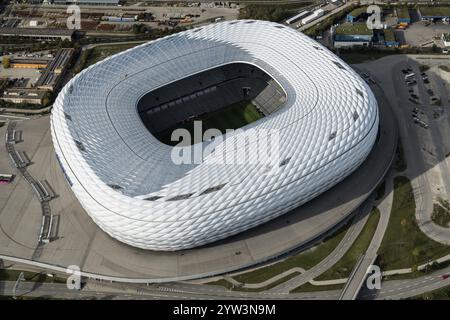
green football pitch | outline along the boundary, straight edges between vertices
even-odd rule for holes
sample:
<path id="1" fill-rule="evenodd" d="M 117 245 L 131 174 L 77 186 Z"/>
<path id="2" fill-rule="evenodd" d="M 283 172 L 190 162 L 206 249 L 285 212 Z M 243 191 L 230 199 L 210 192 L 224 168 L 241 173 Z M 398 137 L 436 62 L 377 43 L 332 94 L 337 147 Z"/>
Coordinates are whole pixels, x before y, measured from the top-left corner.
<path id="1" fill-rule="evenodd" d="M 220 109 L 213 112 L 202 115 L 188 122 L 176 125 L 159 133 L 154 134 L 161 142 L 170 145 L 175 145 L 179 143 L 178 141 L 171 141 L 171 136 L 173 131 L 178 128 L 183 128 L 188 130 L 193 138 L 194 134 L 194 121 L 202 121 L 202 135 L 206 130 L 215 128 L 219 130 L 223 133 L 225 133 L 227 129 L 237 129 L 264 117 L 250 101 L 242 101 L 237 103 L 236 103 Z"/>

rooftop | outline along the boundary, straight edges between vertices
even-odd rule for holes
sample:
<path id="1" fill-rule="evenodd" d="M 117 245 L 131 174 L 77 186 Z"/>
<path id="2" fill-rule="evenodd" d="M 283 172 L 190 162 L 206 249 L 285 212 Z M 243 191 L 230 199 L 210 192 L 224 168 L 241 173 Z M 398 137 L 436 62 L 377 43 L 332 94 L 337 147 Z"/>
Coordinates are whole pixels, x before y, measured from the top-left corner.
<path id="1" fill-rule="evenodd" d="M 336 27 L 336 34 L 339 35 L 372 35 L 373 31 L 367 27 L 368 26 L 364 23 L 356 24 L 349 24 L 345 23 L 347 24 L 342 24 Z"/>
<path id="2" fill-rule="evenodd" d="M 366 13 L 367 9 L 367 8 L 365 5 L 364 7 L 360 7 L 356 8 L 349 13 L 349 15 L 354 16 L 352 17 L 356 17 L 364 13 Z"/>
<path id="3" fill-rule="evenodd" d="M 49 35 L 50 36 L 69 36 L 73 35 L 74 31 L 75 30 L 65 29 L 59 29 L 39 28 L 0 28 L 0 35 L 28 35 L 45 36 Z"/>
<path id="4" fill-rule="evenodd" d="M 435 6 L 420 6 L 419 9 L 422 16 L 439 17 L 446 16 L 450 16 L 450 7 L 446 7 L 440 6 L 441 7 Z"/>
<path id="5" fill-rule="evenodd" d="M 410 18 L 410 17 L 409 13 L 408 8 L 402 7 L 398 7 L 400 8 L 396 8 L 397 17 L 401 19 L 406 19 Z"/>
<path id="6" fill-rule="evenodd" d="M 384 32 L 384 37 L 385 41 L 387 41 L 391 42 L 396 41 L 395 35 L 393 30 L 391 29 L 385 29 Z"/>

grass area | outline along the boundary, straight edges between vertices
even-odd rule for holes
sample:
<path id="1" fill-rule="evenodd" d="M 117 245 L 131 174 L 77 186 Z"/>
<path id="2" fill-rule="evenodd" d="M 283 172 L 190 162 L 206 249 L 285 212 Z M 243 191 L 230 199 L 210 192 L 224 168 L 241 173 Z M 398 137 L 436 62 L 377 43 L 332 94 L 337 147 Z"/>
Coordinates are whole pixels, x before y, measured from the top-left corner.
<path id="1" fill-rule="evenodd" d="M 450 68 L 448 66 L 444 65 L 439 65 L 438 68 L 446 72 L 450 72 Z"/>
<path id="2" fill-rule="evenodd" d="M 438 198 L 436 203 L 434 203 L 433 208 L 432 216 L 431 217 L 433 222 L 443 227 L 448 228 L 450 227 L 450 205 L 448 201 L 441 198 Z"/>
<path id="3" fill-rule="evenodd" d="M 422 63 L 419 67 L 420 72 L 425 72 L 429 70 L 430 68 L 430 66 L 423 64 Z"/>
<path id="4" fill-rule="evenodd" d="M 350 248 L 338 262 L 331 268 L 322 274 L 314 280 L 321 280 L 338 279 L 345 278 L 349 276 L 357 261 L 360 257 L 367 249 L 369 245 L 377 227 L 380 216 L 380 211 L 376 208 L 374 208 L 371 213 L 363 229 L 355 241 Z"/>
<path id="5" fill-rule="evenodd" d="M 224 279 L 222 279 L 212 282 L 207 283 L 207 284 L 212 285 L 217 285 L 222 286 L 230 290 L 236 291 L 251 292 L 259 292 L 267 290 L 272 288 L 293 278 L 301 274 L 300 272 L 293 272 L 293 273 L 279 279 L 279 280 L 275 281 L 269 285 L 259 288 L 251 288 L 237 287 L 232 285 L 231 283 Z"/>
<path id="6" fill-rule="evenodd" d="M 408 300 L 450 300 L 450 286 L 446 286 L 446 287 L 436 290 L 422 294 L 421 295 L 408 298 Z"/>
<path id="7" fill-rule="evenodd" d="M 352 10 L 349 14 L 350 15 L 354 17 L 357 17 L 361 15 L 362 14 L 367 12 L 367 6 L 362 6 L 364 7 L 359 7 Z"/>
<path id="8" fill-rule="evenodd" d="M 324 31 L 328 29 L 333 25 L 339 23 L 340 23 L 341 20 L 345 18 L 347 14 L 353 10 L 353 9 L 358 5 L 354 4 L 349 7 L 332 16 L 325 19 L 311 27 L 306 30 L 303 31 L 306 35 L 311 36 L 316 36 L 321 35 Z"/>
<path id="9" fill-rule="evenodd" d="M 419 9 L 423 17 L 424 16 L 433 16 L 437 17 L 450 16 L 450 7 L 438 6 L 420 6 Z"/>
<path id="10" fill-rule="evenodd" d="M 294 267 L 301 267 L 305 269 L 309 269 L 321 261 L 333 251 L 343 238 L 349 226 L 349 222 L 346 225 L 330 236 L 324 239 L 321 243 L 314 247 L 298 254 L 289 257 L 284 260 L 268 266 L 235 276 L 234 279 L 240 282 L 247 283 L 259 283 L 275 276 L 276 275 L 281 273 Z"/>
<path id="11" fill-rule="evenodd" d="M 322 291 L 341 290 L 343 289 L 344 285 L 344 284 L 329 285 L 317 286 L 313 285 L 308 282 L 290 291 L 290 293 L 312 292 Z"/>
<path id="12" fill-rule="evenodd" d="M 88 66 L 100 61 L 110 56 L 115 54 L 126 50 L 133 47 L 137 46 L 139 44 L 115 44 L 117 45 L 103 46 L 98 46 L 92 49 L 89 60 L 89 62 Z"/>
<path id="13" fill-rule="evenodd" d="M 221 279 L 214 281 L 206 283 L 206 284 L 211 285 L 215 285 L 224 287 L 230 290 L 232 290 L 233 286 L 230 282 L 224 279 Z"/>
<path id="14" fill-rule="evenodd" d="M 401 172 L 405 171 L 407 167 L 407 163 L 404 156 L 404 152 L 402 144 L 400 139 L 399 138 L 397 145 L 396 153 L 394 161 L 393 168 L 399 172 Z"/>
<path id="15" fill-rule="evenodd" d="M 171 141 L 171 136 L 173 131 L 178 128 L 182 128 L 187 129 L 193 138 L 194 126 L 194 121 L 202 121 L 202 134 L 207 130 L 213 128 L 218 129 L 223 133 L 225 133 L 227 129 L 236 129 L 258 120 L 263 117 L 256 108 L 250 101 L 242 101 L 226 107 L 225 107 L 213 112 L 202 115 L 188 122 L 176 125 L 161 132 L 155 134 L 155 136 L 162 142 L 169 145 L 174 145 L 178 144 L 178 141 Z"/>
<path id="16" fill-rule="evenodd" d="M 45 282 L 62 283 L 66 283 L 66 280 L 62 278 L 54 277 L 50 277 L 45 273 L 40 273 L 25 271 L 22 272 L 24 272 L 24 276 L 26 281 L 37 282 Z M 0 280 L 5 281 L 16 281 L 20 275 L 21 271 L 17 270 L 0 269 Z"/>
<path id="17" fill-rule="evenodd" d="M 430 266 L 423 270 L 416 270 L 410 273 L 400 274 L 388 276 L 384 276 L 384 280 L 390 281 L 393 280 L 401 280 L 418 278 L 433 272 L 437 270 L 440 270 L 450 266 L 450 261 L 444 261 L 446 262 L 439 263 L 435 262 L 431 264 L 430 265 Z"/>
<path id="18" fill-rule="evenodd" d="M 400 52 L 398 50 L 394 49 L 377 50 L 375 49 L 370 50 L 363 48 L 359 49 L 339 49 L 339 57 L 349 64 L 357 64 L 366 62 L 376 60 L 383 57 L 394 54 L 399 54 Z"/>
<path id="19" fill-rule="evenodd" d="M 382 199 L 385 193 L 386 182 L 384 179 L 378 187 L 377 187 L 376 191 L 376 195 L 375 200 L 378 200 Z"/>
<path id="20" fill-rule="evenodd" d="M 118 44 L 101 46 L 97 46 L 93 48 L 82 51 L 80 59 L 80 64 L 76 68 L 76 73 L 77 73 L 86 68 L 110 56 L 128 49 L 136 46 L 140 44 L 133 43 L 135 44 Z"/>
<path id="21" fill-rule="evenodd" d="M 394 179 L 394 191 L 393 202 L 390 220 L 378 253 L 380 266 L 384 270 L 390 270 L 402 268 L 407 268 L 419 265 L 443 256 L 450 253 L 450 246 L 443 245 L 430 239 L 424 234 L 420 230 L 416 222 L 415 213 L 415 202 L 412 187 L 409 179 L 401 176 Z"/>
<path id="22" fill-rule="evenodd" d="M 349 23 L 345 23 L 340 25 L 336 27 L 336 35 L 372 35 L 374 31 L 368 28 L 366 23 L 357 23 L 353 24 Z"/>

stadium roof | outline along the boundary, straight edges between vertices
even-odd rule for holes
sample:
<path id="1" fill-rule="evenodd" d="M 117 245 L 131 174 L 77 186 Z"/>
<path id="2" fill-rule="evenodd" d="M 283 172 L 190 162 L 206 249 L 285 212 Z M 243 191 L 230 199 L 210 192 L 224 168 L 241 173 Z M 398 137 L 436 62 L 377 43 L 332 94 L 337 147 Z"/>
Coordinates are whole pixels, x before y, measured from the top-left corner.
<path id="1" fill-rule="evenodd" d="M 108 58 L 82 71 L 65 86 L 53 105 L 51 127 L 57 157 L 76 196 L 87 212 L 100 227 L 114 238 L 131 245 L 151 250 L 180 250 L 206 244 L 238 233 L 275 218 L 312 199 L 345 178 L 363 162 L 373 146 L 378 131 L 378 112 L 376 100 L 367 84 L 344 62 L 320 44 L 293 29 L 265 21 L 240 20 L 217 23 L 192 29 L 144 44 Z M 146 129 L 137 113 L 136 105 L 141 97 L 152 90 L 202 71 L 235 62 L 253 64 L 268 73 L 285 91 L 287 101 L 281 108 L 260 120 L 243 127 L 243 131 L 228 135 L 223 142 L 218 139 L 203 142 L 200 147 L 212 147 L 213 152 L 199 163 L 175 164 L 173 157 L 173 148 L 160 142 Z M 261 161 L 261 146 L 277 137 L 277 150 L 270 149 L 269 163 Z M 240 163 L 216 161 L 224 154 L 231 159 L 246 159 Z M 256 143 L 229 144 L 247 136 Z"/>

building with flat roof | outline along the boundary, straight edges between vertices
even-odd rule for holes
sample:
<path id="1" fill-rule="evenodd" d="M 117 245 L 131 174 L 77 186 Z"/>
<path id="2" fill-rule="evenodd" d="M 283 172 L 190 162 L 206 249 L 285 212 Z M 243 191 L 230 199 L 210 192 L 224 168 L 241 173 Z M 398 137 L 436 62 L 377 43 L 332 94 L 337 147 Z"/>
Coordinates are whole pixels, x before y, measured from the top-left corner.
<path id="1" fill-rule="evenodd" d="M 346 19 L 347 22 L 352 23 L 356 22 L 360 19 L 363 18 L 367 18 L 367 8 L 365 5 L 364 7 L 360 7 L 356 8 L 349 13 L 347 14 Z"/>
<path id="2" fill-rule="evenodd" d="M 443 33 L 441 37 L 441 38 L 443 42 L 444 46 L 449 47 L 450 47 L 450 33 Z"/>
<path id="3" fill-rule="evenodd" d="M 88 5 L 118 5 L 120 2 L 120 0 L 54 0 L 50 3 L 61 5 L 69 4 Z"/>
<path id="4" fill-rule="evenodd" d="M 426 20 L 430 21 L 433 20 L 437 20 L 450 19 L 450 7 L 446 6 L 420 6 L 418 9 L 419 16 L 422 20 Z"/>
<path id="5" fill-rule="evenodd" d="M 48 65 L 43 74 L 40 76 L 35 85 L 35 87 L 44 90 L 55 91 L 59 86 L 61 82 L 63 74 L 64 74 L 73 57 L 74 49 L 70 48 L 62 48 L 64 49 L 59 49 L 52 61 Z"/>
<path id="6" fill-rule="evenodd" d="M 384 29 L 383 32 L 384 39 L 384 43 L 386 47 L 398 47 L 399 45 L 399 43 L 396 38 L 394 31 L 391 29 Z"/>
<path id="7" fill-rule="evenodd" d="M 0 99 L 4 101 L 18 104 L 22 103 L 37 104 L 41 105 L 43 101 L 46 91 L 27 88 L 10 88 L 2 92 Z"/>
<path id="8" fill-rule="evenodd" d="M 7 37 L 35 38 L 41 40 L 49 40 L 58 38 L 62 40 L 72 40 L 75 31 L 67 29 L 59 29 L 37 28 L 0 28 L 0 36 Z"/>
<path id="9" fill-rule="evenodd" d="M 403 23 L 410 24 L 411 22 L 411 20 L 408 8 L 404 7 L 400 7 L 395 9 L 396 14 L 397 18 L 397 22 L 398 24 Z"/>
<path id="10" fill-rule="evenodd" d="M 35 69 L 45 69 L 47 66 L 49 61 L 45 59 L 11 59 L 10 64 L 10 68 L 16 68 Z"/>
<path id="11" fill-rule="evenodd" d="M 369 29 L 365 23 L 351 24 L 342 24 L 336 27 L 334 33 L 334 46 L 337 48 L 343 47 L 362 46 L 368 46 L 372 43 L 373 37 L 373 30 Z"/>

